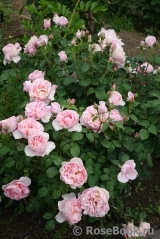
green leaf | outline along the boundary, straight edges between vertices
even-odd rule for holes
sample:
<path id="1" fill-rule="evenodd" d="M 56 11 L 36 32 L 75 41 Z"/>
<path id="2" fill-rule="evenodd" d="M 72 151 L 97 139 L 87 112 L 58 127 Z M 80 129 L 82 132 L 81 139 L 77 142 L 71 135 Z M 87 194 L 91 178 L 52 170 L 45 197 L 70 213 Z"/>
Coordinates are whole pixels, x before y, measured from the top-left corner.
<path id="1" fill-rule="evenodd" d="M 93 187 L 98 184 L 99 178 L 99 176 L 94 174 L 95 175 L 90 175 L 87 181 L 87 182 L 91 188 L 92 187 Z"/>
<path id="2" fill-rule="evenodd" d="M 110 179 L 110 175 L 106 174 L 103 174 L 100 178 L 101 181 L 106 181 Z"/>
<path id="3" fill-rule="evenodd" d="M 54 164 L 59 167 L 59 165 L 60 167 L 62 163 L 62 159 L 58 156 L 54 156 L 53 159 Z"/>
<path id="4" fill-rule="evenodd" d="M 109 122 L 104 122 L 103 125 L 102 130 L 103 132 L 107 130 L 110 124 Z"/>
<path id="5" fill-rule="evenodd" d="M 15 163 L 15 159 L 11 157 L 10 157 L 6 159 L 5 162 L 5 166 L 8 167 L 12 167 Z"/>
<path id="6" fill-rule="evenodd" d="M 56 167 L 51 167 L 47 169 L 46 174 L 48 178 L 52 178 L 56 176 L 58 173 L 58 171 Z"/>
<path id="7" fill-rule="evenodd" d="M 83 73 L 87 72 L 90 68 L 90 63 L 85 61 L 86 62 L 83 62 L 81 69 L 81 70 Z"/>
<path id="8" fill-rule="evenodd" d="M 85 5 L 84 1 L 80 1 L 80 10 L 83 11 L 85 10 Z"/>
<path id="9" fill-rule="evenodd" d="M 89 78 L 85 79 L 79 81 L 79 85 L 83 86 L 87 86 L 91 83 L 91 79 Z"/>
<path id="10" fill-rule="evenodd" d="M 55 222 L 52 218 L 52 220 L 50 220 L 47 222 L 45 227 L 47 231 L 53 231 L 55 228 Z"/>
<path id="11" fill-rule="evenodd" d="M 95 141 L 94 140 L 94 133 L 90 133 L 86 134 L 86 136 L 89 140 L 91 142 Z"/>
<path id="12" fill-rule="evenodd" d="M 91 1 L 87 1 L 85 5 L 85 10 L 88 11 L 92 3 Z"/>
<path id="13" fill-rule="evenodd" d="M 152 159 L 150 155 L 149 154 L 146 158 L 147 162 L 149 166 L 149 167 L 153 167 L 153 164 Z"/>
<path id="14" fill-rule="evenodd" d="M 146 217 L 147 216 L 145 212 L 141 212 L 139 215 L 139 218 L 142 220 L 144 220 Z"/>
<path id="15" fill-rule="evenodd" d="M 70 152 L 73 157 L 78 157 L 80 154 L 80 149 L 78 145 L 74 145 L 76 146 L 72 146 L 70 149 Z"/>
<path id="16" fill-rule="evenodd" d="M 49 193 L 48 188 L 44 187 L 42 187 L 38 190 L 37 194 L 41 197 L 44 197 Z"/>
<path id="17" fill-rule="evenodd" d="M 10 150 L 10 147 L 9 147 L 5 145 L 4 144 L 1 148 L 0 146 L 0 156 L 2 156 L 2 157 L 6 155 Z"/>
<path id="18" fill-rule="evenodd" d="M 124 129 L 124 127 L 122 123 L 118 121 L 112 121 L 112 125 L 113 124 L 119 128 Z"/>
<path id="19" fill-rule="evenodd" d="M 109 140 L 105 139 L 101 139 L 100 141 L 103 147 L 108 148 L 110 148 L 111 142 Z"/>
<path id="20" fill-rule="evenodd" d="M 82 139 L 84 135 L 83 134 L 79 132 L 76 132 L 72 134 L 72 140 L 74 141 L 78 141 Z"/>
<path id="21" fill-rule="evenodd" d="M 46 212 L 43 216 L 43 218 L 48 219 L 49 219 L 53 218 L 53 214 L 49 212 L 47 214 Z"/>
<path id="22" fill-rule="evenodd" d="M 98 3 L 100 2 L 93 2 L 90 8 L 91 11 L 100 4 Z"/>
<path id="23" fill-rule="evenodd" d="M 148 138 L 150 133 L 149 134 L 148 130 L 144 129 L 142 129 L 139 131 L 139 135 L 142 140 L 144 140 Z"/>
<path id="24" fill-rule="evenodd" d="M 155 125 L 153 124 L 152 124 L 148 127 L 148 131 L 153 134 L 156 135 L 157 135 L 157 130 Z"/>
<path id="25" fill-rule="evenodd" d="M 158 98 L 159 100 L 160 98 L 160 92 L 158 91 L 151 91 L 150 94 L 152 96 L 154 96 Z"/>
<path id="26" fill-rule="evenodd" d="M 134 145 L 132 141 L 132 140 L 127 139 L 129 140 L 124 140 L 123 143 L 124 147 L 130 152 L 132 152 L 134 149 Z"/>
<path id="27" fill-rule="evenodd" d="M 138 118 L 134 115 L 132 114 L 128 116 L 135 122 L 138 123 Z"/>
<path id="28" fill-rule="evenodd" d="M 87 96 L 96 92 L 96 90 L 92 87 L 90 87 L 87 92 Z"/>
<path id="29" fill-rule="evenodd" d="M 119 160 L 111 160 L 111 162 L 115 165 L 119 166 L 120 164 Z"/>
<path id="30" fill-rule="evenodd" d="M 69 85 L 74 82 L 75 84 L 75 78 L 73 76 L 69 76 L 65 78 L 63 84 L 65 85 Z"/>
<path id="31" fill-rule="evenodd" d="M 45 161 L 45 167 L 48 168 L 50 167 L 52 163 L 52 159 L 51 158 L 47 158 Z"/>
<path id="32" fill-rule="evenodd" d="M 114 147 L 121 148 L 121 144 L 119 140 L 113 140 L 112 143 L 116 146 Z"/>
<path id="33" fill-rule="evenodd" d="M 107 95 L 105 91 L 106 90 L 102 90 L 100 91 L 96 91 L 96 93 L 95 94 L 97 99 L 100 100 L 107 100 Z"/>
<path id="34" fill-rule="evenodd" d="M 61 190 L 57 189 L 55 189 L 54 188 L 53 193 L 52 195 L 54 199 L 56 199 L 60 197 L 61 195 Z"/>

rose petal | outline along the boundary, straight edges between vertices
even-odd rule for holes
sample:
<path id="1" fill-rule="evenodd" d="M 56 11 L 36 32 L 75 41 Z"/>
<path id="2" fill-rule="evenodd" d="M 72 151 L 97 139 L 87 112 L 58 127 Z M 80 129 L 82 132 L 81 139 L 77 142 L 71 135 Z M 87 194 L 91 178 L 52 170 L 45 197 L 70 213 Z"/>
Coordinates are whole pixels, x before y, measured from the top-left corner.
<path id="1" fill-rule="evenodd" d="M 55 220 L 56 218 L 57 222 L 62 223 L 65 221 L 65 218 L 64 218 L 62 213 L 60 212 L 56 215 Z"/>
<path id="2" fill-rule="evenodd" d="M 24 150 L 26 155 L 30 157 L 34 157 L 36 155 L 34 151 L 31 149 L 29 145 L 28 144 L 25 148 L 25 150 Z"/>
<path id="3" fill-rule="evenodd" d="M 41 117 L 42 122 L 46 123 L 49 122 L 50 119 L 52 115 L 52 113 L 48 112 L 47 112 L 45 116 L 42 118 Z"/>
<path id="4" fill-rule="evenodd" d="M 131 171 L 127 174 L 126 172 L 126 176 L 130 179 L 133 180 L 137 177 L 138 173 L 135 169 L 131 169 L 133 170 Z"/>
<path id="5" fill-rule="evenodd" d="M 118 175 L 118 181 L 123 182 L 121 183 L 125 183 L 130 179 L 127 178 L 125 174 L 122 174 L 121 171 Z"/>
<path id="6" fill-rule="evenodd" d="M 19 139 L 23 137 L 22 136 L 18 129 L 14 131 L 13 134 L 13 135 L 15 139 Z"/>
<path id="7" fill-rule="evenodd" d="M 31 179 L 27 177 L 22 177 L 18 179 L 20 180 L 18 181 L 21 181 L 25 186 L 29 186 L 31 183 Z"/>
<path id="8" fill-rule="evenodd" d="M 73 128 L 68 129 L 69 132 L 75 131 L 79 132 L 83 129 L 82 128 L 81 124 L 77 123 L 77 124 L 72 127 Z"/>
<path id="9" fill-rule="evenodd" d="M 53 150 L 54 150 L 56 146 L 54 142 L 49 141 L 47 144 L 46 150 L 45 153 L 47 155 Z"/>
<path id="10" fill-rule="evenodd" d="M 54 121 L 53 119 L 52 126 L 53 126 L 55 131 L 58 131 L 64 128 L 59 124 L 59 123 L 56 118 Z"/>

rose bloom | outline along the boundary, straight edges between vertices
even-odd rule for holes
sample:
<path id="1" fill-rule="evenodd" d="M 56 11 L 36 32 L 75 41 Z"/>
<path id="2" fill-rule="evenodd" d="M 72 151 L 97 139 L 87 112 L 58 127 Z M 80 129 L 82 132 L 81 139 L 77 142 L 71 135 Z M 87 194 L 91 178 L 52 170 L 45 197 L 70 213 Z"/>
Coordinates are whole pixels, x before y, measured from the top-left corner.
<path id="1" fill-rule="evenodd" d="M 13 181 L 7 184 L 2 186 L 2 188 L 4 191 L 4 195 L 9 198 L 15 200 L 19 200 L 25 198 L 29 195 L 30 191 L 28 187 L 31 183 L 31 179 L 27 177 L 22 177 L 18 180 L 17 178 L 17 180 L 13 180 Z"/>
<path id="2" fill-rule="evenodd" d="M 56 215 L 55 219 L 60 223 L 66 221 L 71 225 L 75 224 L 81 220 L 82 215 L 82 211 L 81 206 L 79 200 L 80 199 L 76 199 L 76 195 L 73 193 L 68 194 L 62 195 L 63 200 L 58 202 L 58 207 L 60 212 Z"/>
<path id="3" fill-rule="evenodd" d="M 106 215 L 110 209 L 108 202 L 109 198 L 109 193 L 106 189 L 95 186 L 96 187 L 89 188 L 85 190 L 80 194 L 78 198 L 80 201 L 82 210 L 84 210 L 83 214 L 88 215 L 92 217 L 102 217 Z"/>
<path id="4" fill-rule="evenodd" d="M 128 225 L 124 224 L 122 225 L 123 229 L 123 234 L 125 238 L 134 238 L 139 237 L 138 230 L 138 229 L 132 222 L 128 222 Z"/>
<path id="5" fill-rule="evenodd" d="M 28 144 L 25 148 L 25 154 L 30 157 L 39 156 L 45 157 L 44 156 L 49 154 L 51 151 L 55 149 L 55 145 L 54 142 L 48 141 L 49 139 L 49 134 L 44 132 L 38 132 L 28 137 Z"/>
<path id="6" fill-rule="evenodd" d="M 44 25 L 43 25 L 45 29 L 46 29 L 50 28 L 51 24 L 51 19 L 44 19 Z"/>
<path id="7" fill-rule="evenodd" d="M 24 82 L 23 85 L 23 91 L 28 92 L 29 92 L 30 87 L 32 83 L 30 80 L 28 80 Z"/>
<path id="8" fill-rule="evenodd" d="M 18 122 L 16 117 L 14 116 L 11 117 L 4 120 L 0 121 L 0 131 L 2 134 L 14 132 L 18 127 Z"/>
<path id="9" fill-rule="evenodd" d="M 58 25 L 62 27 L 66 26 L 68 23 L 67 17 L 66 19 L 64 16 L 60 16 L 62 17 L 59 17 Z"/>
<path id="10" fill-rule="evenodd" d="M 56 132 L 57 131 L 58 131 L 62 129 L 68 129 L 68 131 L 73 132 L 71 131 L 76 131 L 80 132 L 82 130 L 82 126 L 78 123 L 79 119 L 79 116 L 76 111 L 72 110 L 66 110 L 59 112 L 57 115 L 55 120 L 53 120 L 52 125 Z"/>
<path id="11" fill-rule="evenodd" d="M 134 97 L 135 97 L 133 93 L 129 91 L 128 94 L 128 98 L 126 99 L 130 102 L 134 102 Z"/>
<path id="12" fill-rule="evenodd" d="M 115 49 L 113 50 L 110 49 L 111 56 L 110 56 L 112 60 L 113 63 L 116 64 L 117 67 L 119 68 L 123 68 L 125 66 L 125 62 L 126 58 L 125 53 L 122 46 L 118 45 L 117 45 Z"/>
<path id="13" fill-rule="evenodd" d="M 55 85 L 51 86 L 51 83 L 49 81 L 41 79 L 38 79 L 34 80 L 29 89 L 29 95 L 31 100 L 38 101 L 42 101 L 46 103 L 47 105 L 50 101 L 54 100 L 54 96 L 56 89 Z"/>
<path id="14" fill-rule="evenodd" d="M 101 114 L 108 113 L 108 110 L 106 106 L 105 107 L 105 102 L 103 101 L 99 101 L 98 109 L 98 113 Z"/>
<path id="15" fill-rule="evenodd" d="M 64 162 L 62 163 L 62 167 L 60 169 L 60 179 L 65 182 L 65 183 L 70 185 L 72 189 L 76 189 L 77 186 L 79 188 L 86 182 L 87 178 L 87 172 L 85 168 L 81 159 L 76 157 L 74 158 L 73 158 L 68 162 Z"/>
<path id="16" fill-rule="evenodd" d="M 105 42 L 105 44 L 109 45 L 110 44 L 111 44 L 113 40 L 117 39 L 117 37 L 116 32 L 112 29 L 110 29 L 106 30 L 106 29 L 102 27 L 99 33 L 97 34 L 100 38 L 101 39 Z"/>
<path id="17" fill-rule="evenodd" d="M 45 72 L 39 71 L 40 70 L 37 70 L 33 71 L 33 72 L 29 74 L 28 79 L 29 80 L 33 82 L 34 81 L 37 79 L 44 79 Z"/>
<path id="18" fill-rule="evenodd" d="M 129 181 L 129 180 L 133 180 L 137 177 L 138 173 L 135 169 L 136 164 L 135 164 L 134 160 L 128 160 L 128 162 L 127 160 L 121 168 L 121 172 L 118 175 L 118 181 L 123 182 L 121 183 L 125 183 Z"/>
<path id="19" fill-rule="evenodd" d="M 144 222 L 140 222 L 140 225 L 138 231 L 139 236 L 145 237 L 148 232 L 150 229 L 151 228 L 150 223 Z"/>
<path id="20" fill-rule="evenodd" d="M 101 133 L 100 132 L 102 131 L 103 123 L 104 122 L 108 120 L 108 113 L 102 114 L 102 115 L 98 113 L 98 110 L 94 108 L 93 104 L 92 106 L 87 107 L 85 111 L 83 113 L 80 119 L 80 123 L 85 126 L 89 129 L 91 129 L 95 132 Z"/>
<path id="21" fill-rule="evenodd" d="M 152 65 L 147 62 L 146 62 L 141 65 L 137 67 L 137 71 L 141 73 L 143 72 L 144 73 L 149 73 L 153 72 L 154 69 Z M 143 67 L 144 70 L 142 70 Z"/>
<path id="22" fill-rule="evenodd" d="M 36 50 L 38 38 L 36 36 L 32 36 L 28 42 L 25 46 L 24 49 L 24 53 L 31 55 L 34 55 L 36 53 L 37 49 Z"/>
<path id="23" fill-rule="evenodd" d="M 26 119 L 25 119 L 18 123 L 18 129 L 13 132 L 13 135 L 15 139 L 25 138 L 26 139 L 33 134 L 38 133 L 36 132 L 42 131 L 43 133 L 44 129 L 44 128 L 42 124 L 38 122 L 34 119 L 30 118 Z"/>
<path id="24" fill-rule="evenodd" d="M 114 110 L 111 110 L 109 114 L 109 118 L 111 119 L 111 122 L 116 121 L 123 121 L 123 118 L 119 111 L 116 109 L 112 109 Z"/>
<path id="25" fill-rule="evenodd" d="M 109 100 L 108 98 L 109 103 L 115 106 L 121 106 L 119 105 L 124 106 L 125 104 L 125 103 L 122 98 L 122 95 L 117 91 L 113 91 L 109 92 Z"/>
<path id="26" fill-rule="evenodd" d="M 151 47 L 156 43 L 156 37 L 154 36 L 147 36 L 145 39 L 146 46 L 147 44 L 150 48 Z"/>
<path id="27" fill-rule="evenodd" d="M 57 114 L 62 111 L 60 104 L 57 102 L 53 102 L 52 104 L 51 102 L 51 107 L 50 112 L 54 114 Z"/>
<path id="28" fill-rule="evenodd" d="M 48 36 L 44 35 L 42 35 L 38 38 L 37 45 L 39 46 L 43 46 L 47 44 L 48 42 Z"/>
<path id="29" fill-rule="evenodd" d="M 40 120 L 40 119 L 44 122 L 49 122 L 50 119 L 52 115 L 48 110 L 46 104 L 42 101 L 35 101 L 37 102 L 32 102 L 27 104 L 25 108 L 25 114 L 28 118 L 32 118 L 36 120 Z"/>
<path id="30" fill-rule="evenodd" d="M 58 53 L 58 55 L 61 61 L 65 61 L 63 62 L 67 61 L 67 56 L 65 52 L 66 51 L 62 51 Z"/>
<path id="31" fill-rule="evenodd" d="M 10 61 L 14 61 L 15 63 L 19 63 L 17 62 L 22 58 L 19 55 L 20 52 L 22 48 L 21 48 L 19 43 L 12 44 L 10 43 L 8 44 L 2 48 L 2 50 L 4 54 L 4 59 L 3 63 L 5 66 L 7 62 L 8 64 Z"/>

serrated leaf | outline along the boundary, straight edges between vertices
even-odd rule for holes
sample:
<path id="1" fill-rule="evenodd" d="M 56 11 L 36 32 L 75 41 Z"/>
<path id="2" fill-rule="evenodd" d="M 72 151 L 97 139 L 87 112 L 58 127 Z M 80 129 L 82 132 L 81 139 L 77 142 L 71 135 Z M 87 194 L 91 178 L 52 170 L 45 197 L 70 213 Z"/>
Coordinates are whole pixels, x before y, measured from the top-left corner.
<path id="1" fill-rule="evenodd" d="M 113 124 L 119 128 L 124 129 L 124 127 L 122 123 L 118 121 L 112 121 L 112 125 Z"/>
<path id="2" fill-rule="evenodd" d="M 86 134 L 86 136 L 89 140 L 91 142 L 95 141 L 94 140 L 94 133 L 90 133 Z"/>
<path id="3" fill-rule="evenodd" d="M 138 123 L 138 119 L 135 115 L 131 114 L 130 116 L 129 114 L 129 118 L 131 118 L 134 122 Z"/>
<path id="4" fill-rule="evenodd" d="M 142 140 L 144 140 L 148 138 L 150 133 L 149 132 L 149 131 L 145 129 L 141 129 L 139 132 L 139 135 Z"/>
<path id="5" fill-rule="evenodd" d="M 46 223 L 46 227 L 45 225 L 46 230 L 51 231 L 53 231 L 55 228 L 55 222 L 52 218 L 52 220 L 50 220 Z"/>
<path id="6" fill-rule="evenodd" d="M 78 157 L 80 154 L 80 149 L 78 145 L 77 145 L 75 146 L 74 146 L 70 148 L 70 152 L 73 157 Z"/>
<path id="7" fill-rule="evenodd" d="M 48 178 L 52 178 L 56 176 L 58 173 L 58 171 L 56 167 L 51 167 L 46 170 L 46 174 Z"/>
<path id="8" fill-rule="evenodd" d="M 85 5 L 85 10 L 88 11 L 92 3 L 91 1 L 87 1 Z"/>
<path id="9" fill-rule="evenodd" d="M 72 134 L 72 140 L 77 141 L 81 140 L 82 139 L 84 135 L 83 134 L 79 132 L 76 132 Z"/>
<path id="10" fill-rule="evenodd" d="M 38 190 L 37 194 L 41 197 L 45 197 L 48 193 L 48 191 L 49 193 L 48 188 L 44 187 L 42 187 Z"/>
<path id="11" fill-rule="evenodd" d="M 110 148 L 111 143 L 110 142 L 110 141 L 106 139 L 103 139 L 99 142 L 101 142 L 102 146 L 106 148 Z"/>
<path id="12" fill-rule="evenodd" d="M 152 124 L 148 127 L 148 131 L 153 134 L 156 135 L 157 135 L 157 130 L 155 125 L 153 124 Z"/>
<path id="13" fill-rule="evenodd" d="M 110 176 L 106 174 L 103 174 L 100 178 L 101 181 L 106 181 L 110 179 Z"/>
<path id="14" fill-rule="evenodd" d="M 79 81 L 79 85 L 83 86 L 87 86 L 91 83 L 91 79 L 89 78 L 85 79 Z"/>
<path id="15" fill-rule="evenodd" d="M 83 73 L 87 72 L 90 68 L 90 63 L 85 61 L 86 62 L 83 62 L 81 69 L 81 70 Z"/>
<path id="16" fill-rule="evenodd" d="M 5 162 L 5 166 L 8 167 L 12 167 L 15 163 L 15 159 L 11 157 L 10 157 L 6 159 Z"/>
<path id="17" fill-rule="evenodd" d="M 49 219 L 53 218 L 53 214 L 49 212 L 45 213 L 43 216 L 43 218 L 48 219 Z"/>
<path id="18" fill-rule="evenodd" d="M 98 3 L 100 2 L 93 2 L 90 8 L 91 11 L 100 4 Z"/>

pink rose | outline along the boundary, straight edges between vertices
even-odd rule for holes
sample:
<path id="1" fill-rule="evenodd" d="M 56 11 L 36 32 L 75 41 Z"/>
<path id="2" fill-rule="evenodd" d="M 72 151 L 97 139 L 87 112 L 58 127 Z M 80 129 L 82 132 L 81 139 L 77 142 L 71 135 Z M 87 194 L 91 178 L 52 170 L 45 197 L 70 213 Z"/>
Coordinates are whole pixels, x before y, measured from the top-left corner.
<path id="1" fill-rule="evenodd" d="M 81 125 L 78 123 L 79 119 L 79 116 L 76 111 L 72 110 L 66 110 L 59 112 L 57 115 L 55 120 L 53 120 L 52 125 L 54 127 L 55 131 L 58 131 L 62 129 L 68 129 L 68 131 L 73 132 L 71 131 L 76 131 L 80 132 L 82 129 Z"/>
<path id="2" fill-rule="evenodd" d="M 150 223 L 144 222 L 140 222 L 140 225 L 138 231 L 139 236 L 144 237 L 145 237 L 148 232 L 150 229 L 151 228 Z"/>
<path id="3" fill-rule="evenodd" d="M 122 46 L 119 45 L 118 44 L 114 50 L 111 50 L 111 54 L 110 58 L 111 56 L 111 61 L 115 64 L 116 64 L 118 68 L 123 68 L 125 66 L 125 62 L 126 58 L 125 53 Z"/>
<path id="4" fill-rule="evenodd" d="M 96 132 L 100 133 L 102 131 L 103 123 L 104 122 L 108 120 L 108 113 L 100 114 L 99 114 L 97 109 L 95 109 L 93 105 L 88 107 L 87 107 L 85 111 L 83 113 L 80 119 L 80 124 L 86 126 L 88 129 L 92 129 L 95 133 Z"/>
<path id="5" fill-rule="evenodd" d="M 62 167 L 60 169 L 60 179 L 65 182 L 65 183 L 70 185 L 72 189 L 76 189 L 77 186 L 79 188 L 86 182 L 87 178 L 87 172 L 85 168 L 81 159 L 74 157 L 76 158 L 72 158 L 69 162 L 64 162 L 62 163 Z"/>
<path id="6" fill-rule="evenodd" d="M 125 104 L 125 103 L 122 98 L 122 96 L 119 92 L 115 91 L 111 91 L 110 93 L 109 91 L 109 100 L 108 98 L 109 103 L 115 106 L 121 106 L 119 105 L 124 106 Z"/>
<path id="7" fill-rule="evenodd" d="M 20 52 L 22 48 L 21 48 L 19 43 L 15 43 L 15 45 L 10 43 L 8 44 L 2 48 L 2 50 L 4 54 L 4 60 L 3 62 L 5 66 L 6 64 L 7 63 L 11 61 L 14 61 L 15 63 L 19 63 L 17 62 L 22 58 L 19 55 Z"/>
<path id="8" fill-rule="evenodd" d="M 60 18 L 59 16 L 59 20 L 58 25 L 62 27 L 66 26 L 68 23 L 67 17 L 66 19 L 64 16 L 61 16 Z"/>
<path id="9" fill-rule="evenodd" d="M 95 186 L 96 187 L 89 188 L 85 190 L 80 194 L 78 198 L 80 201 L 82 210 L 84 210 L 83 214 L 88 215 L 92 217 L 102 217 L 106 215 L 110 209 L 108 202 L 109 198 L 109 193 L 106 189 Z"/>
<path id="10" fill-rule="evenodd" d="M 52 115 L 47 109 L 47 107 L 45 103 L 41 101 L 35 101 L 37 102 L 32 102 L 27 104 L 25 108 L 25 114 L 28 118 L 32 118 L 36 120 L 40 120 L 41 119 L 44 123 L 49 122 L 50 119 Z"/>
<path id="11" fill-rule="evenodd" d="M 45 72 L 39 71 L 40 70 L 37 70 L 33 71 L 33 72 L 29 74 L 28 79 L 29 80 L 33 82 L 34 80 L 39 79 L 44 79 Z"/>
<path id="12" fill-rule="evenodd" d="M 56 22 L 54 23 L 58 25 L 59 21 L 60 16 L 59 18 L 58 14 L 54 14 L 53 18 L 53 22 Z"/>
<path id="13" fill-rule="evenodd" d="M 19 200 L 25 198 L 29 195 L 30 191 L 28 187 L 31 183 L 31 179 L 27 177 L 22 177 L 18 180 L 14 180 L 8 184 L 2 186 L 2 188 L 4 191 L 4 195 L 9 198 L 15 200 Z"/>
<path id="14" fill-rule="evenodd" d="M 32 36 L 28 42 L 25 46 L 24 49 L 24 53 L 31 55 L 34 55 L 36 53 L 37 49 L 36 50 L 38 38 L 36 36 Z"/>
<path id="15" fill-rule="evenodd" d="M 83 35 L 83 32 L 82 31 L 78 29 L 78 31 L 76 32 L 76 36 L 79 40 Z"/>
<path id="16" fill-rule="evenodd" d="M 134 238 L 139 237 L 138 230 L 138 229 L 132 222 L 128 222 L 128 225 L 124 224 L 122 225 L 123 227 L 123 234 L 125 238 Z"/>
<path id="17" fill-rule="evenodd" d="M 65 62 L 66 60 L 67 62 L 67 56 L 65 52 L 66 51 L 62 51 L 58 53 L 58 55 L 60 58 L 60 60 Z"/>
<path id="18" fill-rule="evenodd" d="M 156 37 L 154 36 L 147 36 L 145 39 L 146 46 L 147 44 L 150 48 L 151 47 L 156 43 Z"/>
<path id="19" fill-rule="evenodd" d="M 55 145 L 54 142 L 48 141 L 49 139 L 49 134 L 44 132 L 38 132 L 34 134 L 33 134 L 28 137 L 28 144 L 25 148 L 25 154 L 30 157 L 39 156 L 45 157 L 43 156 L 48 155 L 49 155 L 50 152 L 55 149 Z"/>
<path id="20" fill-rule="evenodd" d="M 51 103 L 51 113 L 56 114 L 57 114 L 62 111 L 60 104 L 58 102 L 55 102 Z"/>
<path id="21" fill-rule="evenodd" d="M 118 175 L 118 181 L 123 182 L 121 183 L 125 183 L 129 181 L 129 180 L 133 180 L 137 177 L 138 173 L 135 169 L 136 164 L 135 164 L 134 160 L 130 160 L 126 161 L 123 165 L 122 167 L 121 165 L 121 171 Z"/>
<path id="22" fill-rule="evenodd" d="M 16 117 L 14 116 L 11 117 L 4 120 L 0 121 L 0 130 L 2 134 L 13 132 L 18 128 L 18 122 Z"/>
<path id="23" fill-rule="evenodd" d="M 135 97 L 133 93 L 129 91 L 128 94 L 128 98 L 126 99 L 130 102 L 134 102 L 134 97 Z"/>
<path id="24" fill-rule="evenodd" d="M 111 44 L 114 39 L 118 39 L 117 38 L 116 32 L 112 29 L 110 29 L 106 30 L 106 29 L 102 27 L 99 33 L 97 34 L 105 43 L 106 44 L 108 45 Z"/>
<path id="25" fill-rule="evenodd" d="M 111 110 L 109 114 L 109 118 L 111 119 L 111 122 L 116 121 L 123 121 L 123 118 L 119 111 L 116 109 L 112 109 L 114 110 Z"/>
<path id="26" fill-rule="evenodd" d="M 34 80 L 30 87 L 29 91 L 29 95 L 31 100 L 40 101 L 42 101 L 46 103 L 47 105 L 50 101 L 54 100 L 55 89 L 55 85 L 51 86 L 51 83 L 49 81 L 41 79 L 38 79 Z"/>
<path id="27" fill-rule="evenodd" d="M 39 46 L 43 46 L 47 44 L 48 42 L 48 36 L 44 35 L 42 35 L 38 38 L 37 45 Z"/>
<path id="28" fill-rule="evenodd" d="M 81 206 L 78 198 L 77 200 L 76 197 L 74 193 L 72 193 L 68 194 L 62 195 L 63 200 L 58 202 L 58 207 L 60 212 L 56 215 L 55 219 L 60 223 L 66 221 L 71 225 L 75 224 L 81 220 L 82 215 L 82 211 Z"/>
<path id="29" fill-rule="evenodd" d="M 147 62 L 143 63 L 141 66 L 140 64 L 140 68 L 138 65 L 137 71 L 140 72 L 149 73 L 153 72 L 154 69 L 152 65 Z M 144 68 L 144 71 L 143 71 L 140 69 Z"/>
<path id="30" fill-rule="evenodd" d="M 100 101 L 98 107 L 98 113 L 101 114 L 108 113 L 108 110 L 106 106 L 104 101 Z"/>
<path id="31" fill-rule="evenodd" d="M 29 92 L 30 87 L 32 83 L 29 79 L 27 82 L 26 80 L 23 84 L 23 89 L 25 92 Z"/>
<path id="32" fill-rule="evenodd" d="M 76 45 L 76 40 L 78 39 L 74 38 L 73 38 L 70 44 L 72 47 L 72 45 Z"/>
<path id="33" fill-rule="evenodd" d="M 44 25 L 43 25 L 45 29 L 46 29 L 50 28 L 51 24 L 51 19 L 44 19 Z"/>
<path id="34" fill-rule="evenodd" d="M 26 139 L 33 134 L 38 133 L 36 132 L 42 131 L 43 133 L 44 129 L 44 128 L 42 124 L 38 122 L 34 119 L 30 118 L 26 119 L 25 119 L 18 123 L 18 129 L 13 132 L 13 135 L 15 139 L 25 138 Z"/>

